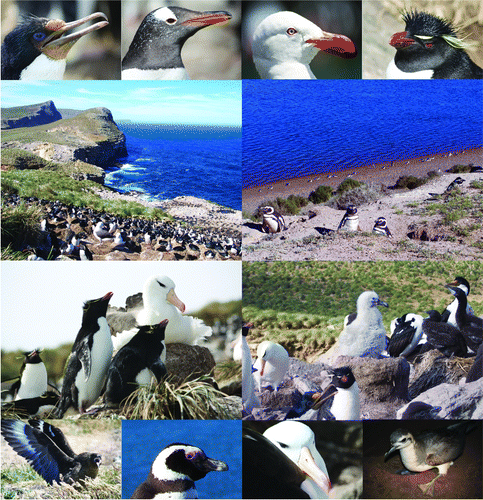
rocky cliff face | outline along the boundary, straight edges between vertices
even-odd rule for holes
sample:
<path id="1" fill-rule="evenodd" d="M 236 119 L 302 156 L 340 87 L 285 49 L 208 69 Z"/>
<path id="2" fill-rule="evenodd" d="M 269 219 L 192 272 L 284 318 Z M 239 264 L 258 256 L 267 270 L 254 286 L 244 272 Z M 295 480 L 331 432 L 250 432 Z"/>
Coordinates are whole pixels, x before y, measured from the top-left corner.
<path id="1" fill-rule="evenodd" d="M 2 132 L 2 148 L 17 148 L 29 151 L 47 160 L 61 163 L 80 160 L 80 161 L 101 167 L 108 167 L 127 154 L 125 135 L 120 131 L 113 119 L 111 112 L 105 108 L 92 108 L 72 118 L 60 120 L 50 124 Z"/>
<path id="2" fill-rule="evenodd" d="M 10 129 L 24 127 L 30 127 L 47 124 L 63 119 L 61 115 L 54 105 L 53 101 L 49 101 L 42 103 L 24 107 L 6 108 L 2 109 L 1 129 Z"/>

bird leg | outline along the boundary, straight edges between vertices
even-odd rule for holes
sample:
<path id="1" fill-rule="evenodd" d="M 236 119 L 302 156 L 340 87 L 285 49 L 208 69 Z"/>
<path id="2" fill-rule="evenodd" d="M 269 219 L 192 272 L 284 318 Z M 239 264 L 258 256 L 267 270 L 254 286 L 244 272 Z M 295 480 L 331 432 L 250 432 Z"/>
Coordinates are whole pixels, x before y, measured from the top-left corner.
<path id="1" fill-rule="evenodd" d="M 447 463 L 437 466 L 438 472 L 438 474 L 435 478 L 429 482 L 425 484 L 418 485 L 418 486 L 422 491 L 425 494 L 429 496 L 433 496 L 434 494 L 434 484 L 437 479 L 448 472 L 449 467 L 454 463 L 452 462 L 447 462 Z"/>

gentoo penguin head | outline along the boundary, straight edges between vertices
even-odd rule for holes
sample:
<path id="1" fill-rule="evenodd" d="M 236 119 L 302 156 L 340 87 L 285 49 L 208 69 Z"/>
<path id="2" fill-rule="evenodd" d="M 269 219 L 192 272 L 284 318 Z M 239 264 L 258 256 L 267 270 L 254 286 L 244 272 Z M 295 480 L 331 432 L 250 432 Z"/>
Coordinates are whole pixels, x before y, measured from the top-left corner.
<path id="1" fill-rule="evenodd" d="M 284 421 L 268 428 L 262 435 L 268 439 L 276 446 L 302 470 L 315 484 L 319 488 L 328 496 L 331 486 L 325 463 L 315 445 L 315 436 L 313 431 L 306 425 L 300 422 L 294 421 Z M 303 490 L 310 494 L 313 489 L 313 484 L 308 484 L 306 480 L 301 486 Z M 320 498 L 320 496 L 315 497 L 311 496 L 311 498 Z"/>
<path id="2" fill-rule="evenodd" d="M 174 290 L 175 288 L 175 284 L 168 276 L 152 276 L 145 282 L 143 290 L 143 299 L 146 304 L 151 302 L 162 303 L 163 301 L 172 305 L 179 309 L 183 314 L 186 308 L 185 304 L 178 298 Z"/>
<path id="3" fill-rule="evenodd" d="M 97 319 L 106 316 L 109 301 L 113 294 L 112 292 L 108 292 L 106 295 L 98 299 L 90 300 L 85 302 L 83 306 L 83 311 L 82 326 L 85 327 L 94 320 L 97 326 Z"/>
<path id="4" fill-rule="evenodd" d="M 413 445 L 415 441 L 413 436 L 408 430 L 404 429 L 398 429 L 391 434 L 390 439 L 391 448 L 385 455 L 385 462 L 393 452 L 407 447 Z"/>
<path id="5" fill-rule="evenodd" d="M 195 481 L 205 477 L 208 472 L 215 471 L 224 471 L 228 470 L 228 465 L 222 461 L 207 457 L 203 450 L 195 446 L 181 443 L 173 443 L 162 450 L 153 463 L 151 470 L 152 475 L 159 480 L 171 480 L 182 479 L 187 477 L 193 481 Z"/>
<path id="6" fill-rule="evenodd" d="M 452 50 L 465 48 L 466 44 L 458 38 L 455 30 L 450 22 L 427 13 L 415 11 L 404 13 L 403 18 L 406 24 L 405 31 L 396 33 L 391 37 L 389 42 L 397 51 L 395 62 L 397 67 L 406 72 L 413 72 L 438 68 L 447 60 Z"/>
<path id="7" fill-rule="evenodd" d="M 99 29 L 109 24 L 106 16 L 99 11 L 84 18 L 68 23 L 62 20 L 54 19 L 40 18 L 33 16 L 26 16 L 13 31 L 6 36 L 2 48 L 2 59 L 4 55 L 3 49 L 8 50 L 11 75 L 4 75 L 3 67 L 8 61 L 2 60 L 2 78 L 15 79 L 20 79 L 22 71 L 33 63 L 39 55 L 43 54 L 52 60 L 64 60 L 72 47 L 82 36 Z M 102 17 L 104 20 L 75 33 L 67 34 L 67 32 L 92 20 Z"/>
<path id="8" fill-rule="evenodd" d="M 356 56 L 357 51 L 352 41 L 345 36 L 326 32 L 307 19 L 293 12 L 283 11 L 268 16 L 259 24 L 254 33 L 252 46 L 254 61 L 258 71 L 263 78 L 267 77 L 266 67 L 276 63 L 293 62 L 308 65 L 320 50 L 344 58 L 352 58 Z"/>
<path id="9" fill-rule="evenodd" d="M 365 291 L 358 297 L 357 304 L 357 311 L 367 309 L 374 307 L 380 306 L 389 307 L 387 303 L 379 299 L 378 294 L 374 291 Z"/>

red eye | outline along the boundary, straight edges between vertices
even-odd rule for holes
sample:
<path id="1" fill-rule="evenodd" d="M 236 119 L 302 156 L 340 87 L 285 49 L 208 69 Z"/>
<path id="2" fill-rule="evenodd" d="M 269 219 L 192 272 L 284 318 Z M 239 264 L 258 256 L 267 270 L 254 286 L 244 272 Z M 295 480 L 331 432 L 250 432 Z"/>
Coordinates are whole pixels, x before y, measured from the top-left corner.
<path id="1" fill-rule="evenodd" d="M 428 48 L 430 48 L 434 45 L 431 43 L 427 43 L 426 46 Z"/>
<path id="2" fill-rule="evenodd" d="M 287 31 L 286 31 L 289 36 L 292 36 L 296 34 L 297 32 L 298 31 L 294 28 L 288 28 Z"/>

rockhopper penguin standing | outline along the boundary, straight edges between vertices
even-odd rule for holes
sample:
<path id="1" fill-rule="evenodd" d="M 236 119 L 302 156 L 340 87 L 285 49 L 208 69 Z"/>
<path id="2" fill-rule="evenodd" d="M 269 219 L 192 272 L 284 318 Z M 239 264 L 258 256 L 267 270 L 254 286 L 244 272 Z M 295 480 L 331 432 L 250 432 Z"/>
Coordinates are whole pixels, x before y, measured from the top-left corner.
<path id="1" fill-rule="evenodd" d="M 154 376 L 159 383 L 166 373 L 165 361 L 166 353 L 164 339 L 166 326 L 169 320 L 165 319 L 157 325 L 147 325 L 139 327 L 138 333 L 125 345 L 119 350 L 112 360 L 107 373 L 106 389 L 104 398 L 107 405 L 118 405 L 141 385 L 150 385 Z"/>
<path id="2" fill-rule="evenodd" d="M 109 292 L 104 297 L 86 302 L 83 307 L 82 325 L 75 340 L 71 354 L 66 363 L 63 385 L 57 411 L 59 419 L 63 416 L 66 410 L 71 406 L 81 413 L 86 412 L 87 408 L 93 404 L 100 395 L 113 351 L 110 329 L 107 323 L 106 316 L 109 301 L 113 294 Z"/>

